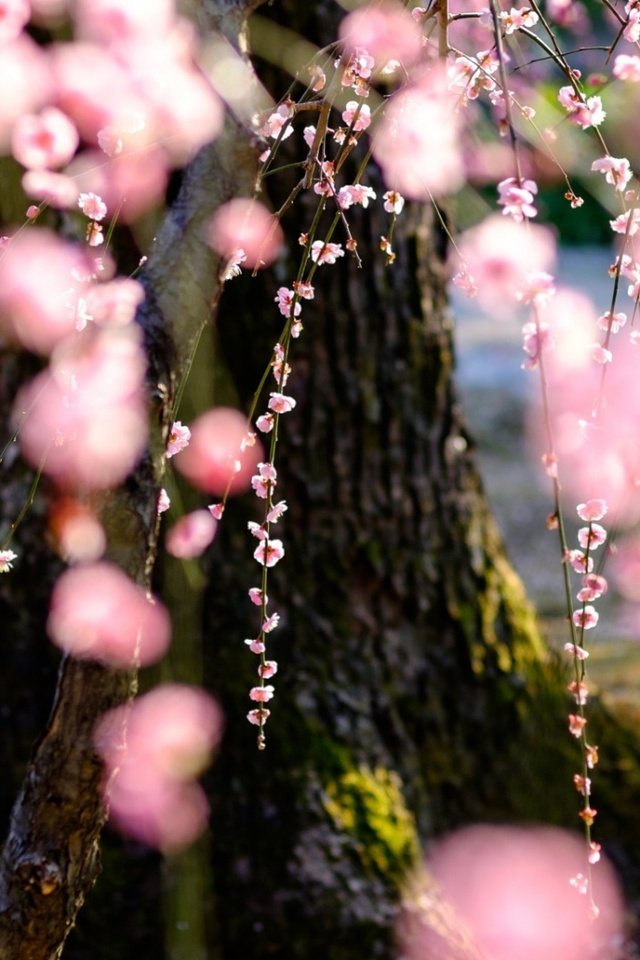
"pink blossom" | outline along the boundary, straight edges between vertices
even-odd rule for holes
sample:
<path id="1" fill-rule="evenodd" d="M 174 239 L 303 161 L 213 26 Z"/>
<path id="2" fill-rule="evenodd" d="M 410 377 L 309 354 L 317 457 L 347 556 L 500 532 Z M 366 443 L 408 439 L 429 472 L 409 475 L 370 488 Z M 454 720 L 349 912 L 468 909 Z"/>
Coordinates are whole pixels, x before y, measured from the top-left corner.
<path id="1" fill-rule="evenodd" d="M 34 465 L 44 464 L 43 470 L 60 485 L 90 489 L 105 489 L 120 483 L 133 468 L 144 450 L 147 439 L 147 402 L 145 388 L 146 357 L 141 342 L 141 330 L 131 326 L 91 332 L 91 336 L 69 344 L 65 349 L 58 348 L 49 368 L 40 373 L 18 396 L 14 411 L 29 411 L 21 429 L 21 444 L 24 455 Z"/>
<path id="2" fill-rule="evenodd" d="M 591 779 L 583 776 L 579 774 L 575 774 L 573 778 L 574 785 L 580 794 L 586 797 L 590 796 L 591 792 Z"/>
<path id="3" fill-rule="evenodd" d="M 619 54 L 615 59 L 613 67 L 613 75 L 620 80 L 635 82 L 640 82 L 640 56 L 636 55 Z"/>
<path id="4" fill-rule="evenodd" d="M 499 195 L 498 204 L 504 207 L 503 214 L 511 217 L 517 222 L 521 222 L 526 219 L 537 216 L 537 210 L 533 205 L 538 188 L 534 181 L 526 179 L 520 182 L 514 177 L 501 181 L 498 185 L 498 191 Z"/>
<path id="5" fill-rule="evenodd" d="M 282 500 L 275 504 L 268 512 L 266 516 L 267 523 L 274 523 L 279 521 L 288 508 L 286 501 Z"/>
<path id="6" fill-rule="evenodd" d="M 344 256 L 344 251 L 341 245 L 336 243 L 327 242 L 321 240 L 312 242 L 311 249 L 311 259 L 319 265 L 326 264 L 334 264 L 337 258 Z"/>
<path id="7" fill-rule="evenodd" d="M 247 489 L 252 474 L 262 452 L 259 444 L 240 453 L 242 443 L 247 431 L 247 419 L 237 410 L 219 407 L 202 414 L 191 424 L 191 440 L 189 446 L 178 454 L 175 462 L 177 467 L 195 486 L 212 494 L 223 495 L 227 491 L 237 493 Z"/>
<path id="8" fill-rule="evenodd" d="M 238 276 L 241 274 L 241 265 L 245 263 L 247 258 L 244 249 L 240 248 L 236 248 L 231 254 L 226 263 L 221 275 L 221 279 L 225 282 Z"/>
<path id="9" fill-rule="evenodd" d="M 315 292 L 313 285 L 307 281 L 293 281 L 293 288 L 300 298 L 308 300 L 314 300 Z"/>
<path id="10" fill-rule="evenodd" d="M 247 525 L 249 531 L 252 536 L 259 540 L 263 540 L 268 539 L 268 535 L 267 531 L 264 526 L 253 521 L 249 521 Z"/>
<path id="11" fill-rule="evenodd" d="M 358 74 L 366 79 L 370 74 L 374 64 L 383 67 L 391 59 L 399 60 L 405 67 L 411 66 L 420 56 L 422 48 L 422 36 L 417 24 L 401 3 L 388 0 L 382 3 L 368 3 L 351 12 L 340 24 L 339 35 L 345 46 L 345 51 L 350 58 L 357 58 L 363 48 L 373 60 L 366 70 Z"/>
<path id="12" fill-rule="evenodd" d="M 0 573 L 5 573 L 11 570 L 14 562 L 18 556 L 15 552 L 9 549 L 0 550 Z"/>
<path id="13" fill-rule="evenodd" d="M 592 499 L 584 503 L 579 503 L 576 509 L 579 518 L 586 522 L 597 521 L 603 518 L 607 512 L 607 502 L 603 499 Z"/>
<path id="14" fill-rule="evenodd" d="M 575 700 L 575 701 L 578 706 L 583 706 L 587 704 L 589 695 L 589 690 L 587 684 L 584 682 L 571 681 L 567 686 L 567 690 L 571 693 Z"/>
<path id="15" fill-rule="evenodd" d="M 569 722 L 569 730 L 572 736 L 576 737 L 577 739 L 581 737 L 585 726 L 587 725 L 587 719 L 579 715 L 569 714 L 568 718 Z"/>
<path id="16" fill-rule="evenodd" d="M 259 430 L 264 433 L 269 433 L 273 428 L 274 422 L 273 413 L 268 413 L 262 415 L 258 417 L 256 421 L 256 425 Z"/>
<path id="17" fill-rule="evenodd" d="M 271 392 L 268 404 L 269 409 L 278 414 L 283 414 L 289 412 L 294 409 L 296 405 L 296 401 L 294 398 L 278 392 Z"/>
<path id="18" fill-rule="evenodd" d="M 182 517 L 171 527 L 166 536 L 165 545 L 168 553 L 177 558 L 184 559 L 199 557 L 213 541 L 217 527 L 217 522 L 206 508 L 189 513 Z"/>
<path id="19" fill-rule="evenodd" d="M 591 170 L 595 172 L 600 172 L 604 174 L 606 182 L 614 186 L 617 191 L 623 192 L 633 175 L 630 166 L 629 160 L 625 158 L 616 158 L 608 156 L 592 161 Z"/>
<path id="20" fill-rule="evenodd" d="M 589 527 L 582 527 L 578 532 L 578 540 L 581 546 L 584 550 L 588 549 L 592 551 L 605 542 L 607 535 L 606 529 L 597 523 L 590 523 Z"/>
<path id="21" fill-rule="evenodd" d="M 210 512 L 213 518 L 217 520 L 221 520 L 224 514 L 225 508 L 224 503 L 216 503 L 208 506 L 207 508 Z"/>
<path id="22" fill-rule="evenodd" d="M 107 214 L 107 207 L 102 198 L 94 193 L 81 193 L 78 198 L 78 205 L 82 212 L 90 219 L 97 221 L 103 220 Z"/>
<path id="23" fill-rule="evenodd" d="M 301 312 L 301 305 L 293 289 L 288 288 L 281 286 L 278 290 L 274 299 L 278 306 L 280 313 L 285 317 L 291 317 L 292 307 L 294 316 L 299 316 Z M 294 305 L 295 298 L 295 307 Z"/>
<path id="24" fill-rule="evenodd" d="M 175 421 L 172 426 L 167 441 L 165 453 L 168 460 L 187 447 L 191 438 L 191 432 L 188 426 L 184 425 L 179 421 Z"/>
<path id="25" fill-rule="evenodd" d="M 145 665 L 156 661 L 166 652 L 170 637 L 170 622 L 166 610 L 159 602 L 151 600 L 144 589 L 134 583 L 116 566 L 102 561 L 68 569 L 58 580 L 53 591 L 47 625 L 49 636 L 58 647 L 75 657 L 100 661 L 114 667 L 125 668 L 137 664 Z"/>
<path id="26" fill-rule="evenodd" d="M 267 461 L 267 462 L 258 463 L 257 467 L 260 477 L 274 484 L 277 482 L 277 471 L 275 467 L 272 463 Z"/>
<path id="27" fill-rule="evenodd" d="M 567 560 L 575 571 L 583 574 L 592 572 L 593 568 L 593 558 L 591 557 L 587 558 L 586 554 L 579 550 L 570 550 L 567 556 Z"/>
<path id="28" fill-rule="evenodd" d="M 517 30 L 524 28 L 529 28 L 536 25 L 539 19 L 537 14 L 531 8 L 523 7 L 519 9 L 512 7 L 510 12 L 502 11 L 499 16 L 506 35 L 512 34 Z"/>
<path id="29" fill-rule="evenodd" d="M 202 790 L 193 780 L 208 764 L 211 752 L 219 739 L 222 723 L 218 706 L 202 691 L 179 685 L 166 685 L 156 689 L 128 705 L 116 708 L 105 715 L 97 726 L 94 736 L 96 747 L 105 764 L 103 787 L 111 819 L 120 829 L 146 843 L 168 852 L 175 851 L 193 841 L 206 826 L 208 807 Z"/>
<path id="30" fill-rule="evenodd" d="M 265 643 L 257 639 L 245 639 L 244 643 L 249 647 L 250 651 L 256 655 L 263 655 L 266 649 Z"/>
<path id="31" fill-rule="evenodd" d="M 558 94 L 559 103 L 569 112 L 569 120 L 584 129 L 601 124 L 606 117 L 606 113 L 603 108 L 601 99 L 598 95 L 585 98 L 578 94 L 572 86 L 566 86 L 561 88 Z"/>
<path id="32" fill-rule="evenodd" d="M 401 213 L 405 203 L 404 197 L 396 191 L 388 190 L 383 195 L 384 205 L 383 203 L 384 211 L 398 215 Z"/>
<path id="33" fill-rule="evenodd" d="M 426 922 L 419 905 L 430 902 L 435 887 L 454 915 L 457 930 L 463 930 L 477 955 L 497 960 L 577 960 L 592 953 L 607 956 L 615 939 L 621 935 L 623 904 L 620 888 L 612 868 L 604 861 L 599 867 L 596 896 L 600 911 L 598 923 L 592 922 L 590 898 L 576 895 L 568 881 L 584 868 L 585 854 L 584 840 L 575 834 L 550 827 L 497 826 L 484 824 L 464 827 L 432 846 L 423 881 L 413 877 L 410 901 L 400 920 L 399 936 L 402 956 L 412 960 L 451 955 L 443 946 L 443 934 L 437 926 Z"/>
<path id="34" fill-rule="evenodd" d="M 637 233 L 640 226 L 640 209 L 634 208 L 620 215 L 614 220 L 610 222 L 611 229 L 615 232 L 621 234 L 628 233 L 629 236 L 633 236 Z"/>
<path id="35" fill-rule="evenodd" d="M 522 328 L 523 342 L 523 349 L 528 358 L 523 364 L 524 369 L 535 369 L 539 362 L 542 353 L 553 348 L 555 344 L 550 325 L 544 321 L 531 321 L 524 324 Z"/>
<path id="36" fill-rule="evenodd" d="M 424 73 L 415 81 L 392 96 L 373 136 L 373 149 L 375 157 L 381 166 L 386 184 L 389 188 L 413 199 L 427 199 L 430 194 L 439 196 L 456 190 L 464 181 L 464 171 L 459 141 L 460 124 L 453 95 L 448 86 L 445 69 L 438 67 Z"/>
<path id="37" fill-rule="evenodd" d="M 54 107 L 47 107 L 38 115 L 24 114 L 18 118 L 12 132 L 12 153 L 17 161 L 29 170 L 40 170 L 56 168 L 68 163 L 75 153 L 79 142 L 78 132 L 72 121 L 61 111 Z"/>
<path id="38" fill-rule="evenodd" d="M 270 711 L 263 707 L 262 708 L 249 711 L 247 715 L 247 718 L 250 723 L 257 726 L 262 726 L 267 720 L 270 715 Z"/>
<path id="39" fill-rule="evenodd" d="M 287 139 L 293 132 L 293 126 L 288 121 L 293 115 L 292 106 L 288 101 L 279 105 L 274 112 L 267 117 L 260 129 L 260 133 L 265 137 L 269 137 L 276 140 L 279 136 L 281 140 Z"/>
<path id="40" fill-rule="evenodd" d="M 171 501 L 169 496 L 165 488 L 161 488 L 158 495 L 157 506 L 157 511 L 159 515 L 169 510 L 171 505 Z"/>
<path id="41" fill-rule="evenodd" d="M 208 240 L 212 247 L 223 257 L 228 260 L 240 247 L 244 253 L 244 259 L 250 268 L 271 264 L 280 253 L 283 243 L 283 235 L 282 230 L 275 216 L 262 204 L 250 199 L 239 198 L 230 201 L 217 209 L 211 220 L 208 230 Z"/>
<path id="42" fill-rule="evenodd" d="M 570 654 L 579 660 L 583 661 L 589 657 L 589 652 L 579 645 L 568 642 L 564 644 L 564 651 Z"/>
<path id="43" fill-rule="evenodd" d="M 572 616 L 573 623 L 582 630 L 587 630 L 595 627 L 599 618 L 599 614 L 592 605 L 586 605 L 581 609 L 575 611 Z"/>
<path id="44" fill-rule="evenodd" d="M 635 44 L 640 40 L 640 11 L 637 7 L 631 6 L 627 3 L 626 8 L 628 12 L 628 19 L 623 32 L 624 38 L 629 42 Z"/>
<path id="45" fill-rule="evenodd" d="M 577 599 L 582 603 L 589 603 L 598 599 L 607 592 L 608 586 L 607 581 L 603 576 L 592 573 L 584 576 L 582 580 L 582 587 L 577 595 Z"/>
<path id="46" fill-rule="evenodd" d="M 248 592 L 249 597 L 252 603 L 257 606 L 262 606 L 264 601 L 265 605 L 269 598 L 263 597 L 263 593 L 261 588 L 257 587 L 251 587 Z"/>
<path id="47" fill-rule="evenodd" d="M 342 186 L 339 191 L 337 197 L 337 202 L 341 209 L 347 209 L 354 204 L 360 204 L 366 209 L 369 205 L 369 201 L 376 198 L 376 194 L 372 188 L 359 184 Z"/>
<path id="48" fill-rule="evenodd" d="M 253 555 L 257 562 L 267 567 L 274 567 L 284 555 L 285 551 L 281 540 L 275 539 L 273 540 L 265 540 L 260 542 Z"/>
<path id="49" fill-rule="evenodd" d="M 279 624 L 280 620 L 280 615 L 276 612 L 265 619 L 262 624 L 261 628 L 261 632 L 266 634 L 271 632 L 276 629 Z"/>
<path id="50" fill-rule="evenodd" d="M 627 319 L 627 315 L 623 312 L 619 312 L 612 315 L 610 311 L 606 311 L 603 315 L 598 318 L 597 323 L 599 328 L 609 333 L 614 334 L 619 332 L 626 323 Z"/>
<path id="51" fill-rule="evenodd" d="M 249 694 L 250 700 L 261 703 L 268 702 L 274 697 L 274 687 L 271 685 L 267 685 L 263 686 L 258 686 L 251 688 Z"/>
<path id="52" fill-rule="evenodd" d="M 341 114 L 344 123 L 356 132 L 362 131 L 368 128 L 371 122 L 371 111 L 368 105 L 353 100 L 347 102 L 346 108 Z"/>
<path id="53" fill-rule="evenodd" d="M 258 674 L 263 679 L 268 679 L 272 677 L 277 673 L 278 665 L 276 661 L 268 660 L 258 666 Z"/>

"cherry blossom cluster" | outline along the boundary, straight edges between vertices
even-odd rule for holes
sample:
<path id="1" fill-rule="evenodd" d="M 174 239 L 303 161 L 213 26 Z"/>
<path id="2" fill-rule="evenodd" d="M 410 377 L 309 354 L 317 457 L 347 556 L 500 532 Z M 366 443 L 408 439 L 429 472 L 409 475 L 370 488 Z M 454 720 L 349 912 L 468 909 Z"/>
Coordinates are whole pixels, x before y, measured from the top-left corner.
<path id="1" fill-rule="evenodd" d="M 599 615 L 593 604 L 608 591 L 608 583 L 604 576 L 594 572 L 594 553 L 606 541 L 607 532 L 599 522 L 607 512 L 607 502 L 602 499 L 592 499 L 578 505 L 577 510 L 578 517 L 586 524 L 577 531 L 579 548 L 567 552 L 566 561 L 581 578 L 577 598 L 580 605 L 572 614 L 572 625 L 576 632 L 571 641 L 566 643 L 564 649 L 573 659 L 574 676 L 569 684 L 568 689 L 575 702 L 577 712 L 568 714 L 569 733 L 581 742 L 583 753 L 582 770 L 574 775 L 574 785 L 584 801 L 579 814 L 586 827 L 589 850 L 588 859 L 590 864 L 596 864 L 600 858 L 600 845 L 591 839 L 590 829 L 598 813 L 591 805 L 591 772 L 598 762 L 598 747 L 589 742 L 587 736 L 587 720 L 585 708 L 588 701 L 589 690 L 586 678 L 585 662 L 590 654 L 585 645 L 585 632 L 597 626 Z"/>

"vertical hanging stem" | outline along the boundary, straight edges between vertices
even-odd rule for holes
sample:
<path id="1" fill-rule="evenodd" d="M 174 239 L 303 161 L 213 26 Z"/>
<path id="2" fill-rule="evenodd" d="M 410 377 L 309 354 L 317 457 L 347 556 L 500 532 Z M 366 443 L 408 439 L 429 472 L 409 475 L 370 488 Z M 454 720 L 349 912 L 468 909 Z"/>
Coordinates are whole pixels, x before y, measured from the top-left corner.
<path id="1" fill-rule="evenodd" d="M 446 59 L 449 50 L 448 37 L 449 13 L 449 0 L 440 0 L 439 15 L 439 55 L 442 60 Z"/>

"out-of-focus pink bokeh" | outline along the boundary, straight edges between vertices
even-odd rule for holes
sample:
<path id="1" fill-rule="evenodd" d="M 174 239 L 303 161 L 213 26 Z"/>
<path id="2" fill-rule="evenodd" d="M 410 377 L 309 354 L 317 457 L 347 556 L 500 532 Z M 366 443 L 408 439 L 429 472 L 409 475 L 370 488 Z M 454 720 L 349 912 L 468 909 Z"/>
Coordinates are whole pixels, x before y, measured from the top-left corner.
<path id="1" fill-rule="evenodd" d="M 229 259 L 240 249 L 244 251 L 246 266 L 253 267 L 267 265 L 274 261 L 282 248 L 283 240 L 282 230 L 275 216 L 264 205 L 249 199 L 240 198 L 232 200 L 217 209 L 211 221 L 208 232 L 208 238 L 211 245 L 222 257 Z"/>
<path id="2" fill-rule="evenodd" d="M 525 828 L 481 825 L 464 828 L 437 843 L 426 864 L 423 883 L 426 901 L 432 896 L 433 916 L 437 916 L 436 903 L 446 905 L 452 937 L 466 938 L 479 952 L 469 954 L 492 960 L 580 960 L 594 956 L 613 956 L 622 924 L 622 902 L 618 882 L 610 865 L 604 859 L 592 868 L 593 892 L 581 892 L 587 880 L 587 853 L 584 837 L 549 827 Z M 434 957 L 446 957 L 446 934 L 416 907 L 421 881 L 417 879 L 409 907 L 399 929 L 406 960 L 430 960 Z"/>
<path id="3" fill-rule="evenodd" d="M 142 347 L 140 330 L 131 324 L 127 326 L 87 331 L 80 338 L 67 343 L 52 356 L 50 366 L 38 375 L 19 393 L 14 408 L 14 418 L 21 423 L 20 440 L 23 453 L 34 466 L 40 467 L 61 486 L 66 488 L 103 489 L 119 484 L 133 468 L 144 451 L 148 434 L 145 385 L 146 357 Z"/>
<path id="4" fill-rule="evenodd" d="M 169 852 L 184 846 L 196 838 L 206 826 L 208 807 L 204 793 L 194 779 L 204 770 L 221 735 L 222 715 L 216 703 L 203 691 L 180 685 L 168 685 L 159 687 L 130 704 L 111 711 L 98 724 L 95 734 L 96 747 L 105 763 L 104 789 L 112 820 L 120 829 L 150 845 Z"/>
<path id="5" fill-rule="evenodd" d="M 48 633 L 53 642 L 64 651 L 75 657 L 100 661 L 114 667 L 123 668 L 155 662 L 166 652 L 170 638 L 170 621 L 166 609 L 158 602 L 148 597 L 144 589 L 133 582 L 115 565 L 104 561 L 70 568 L 59 578 L 53 590 L 47 626 Z"/>
<path id="6" fill-rule="evenodd" d="M 229 486 L 230 493 L 240 493 L 247 489 L 259 462 L 262 458 L 262 445 L 257 439 L 252 446 L 245 446 L 249 428 L 246 418 L 237 410 L 222 407 L 213 409 L 199 416 L 191 426 L 191 439 L 188 447 L 175 456 L 175 465 L 196 487 L 221 497 Z"/>
<path id="7" fill-rule="evenodd" d="M 411 67 L 420 56 L 422 49 L 422 33 L 416 21 L 401 3 L 391 0 L 384 0 L 384 3 L 366 4 L 349 13 L 340 24 L 339 35 L 347 54 L 353 54 L 357 51 L 364 50 L 376 60 L 374 69 L 377 73 L 391 60 L 399 61 L 405 68 Z"/>

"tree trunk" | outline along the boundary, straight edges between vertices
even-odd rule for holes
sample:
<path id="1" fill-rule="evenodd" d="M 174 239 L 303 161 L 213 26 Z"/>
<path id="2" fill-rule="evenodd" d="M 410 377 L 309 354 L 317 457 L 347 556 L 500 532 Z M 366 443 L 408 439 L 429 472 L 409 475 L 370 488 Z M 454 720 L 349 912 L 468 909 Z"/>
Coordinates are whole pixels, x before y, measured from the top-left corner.
<path id="1" fill-rule="evenodd" d="M 350 258 L 318 270 L 315 301 L 303 305 L 304 332 L 291 351 L 293 373 L 286 391 L 297 397 L 297 409 L 282 420 L 277 458 L 279 493 L 290 506 L 281 524 L 287 554 L 271 575 L 269 594 L 284 619 L 270 639 L 269 654 L 280 662 L 264 754 L 251 750 L 256 731 L 244 721 L 255 663 L 241 641 L 257 630 L 245 590 L 259 581 L 243 508 L 228 508 L 214 558 L 210 592 L 211 680 L 226 708 L 227 734 L 215 770 L 213 829 L 224 954 L 229 958 L 250 941 L 252 957 L 305 958 L 326 954 L 337 960 L 391 956 L 390 937 L 401 884 L 427 837 L 462 820 L 506 808 L 507 748 L 523 704 L 524 672 L 541 657 L 542 648 L 522 586 L 508 563 L 484 497 L 454 388 L 452 326 L 445 293 L 445 239 L 430 209 L 413 209 L 401 215 L 394 240 L 397 262 L 386 268 L 377 247 L 389 221 L 377 205 L 348 215 L 363 265 Z M 268 338 L 277 339 L 278 319 L 272 300 L 279 284 L 290 286 L 297 269 L 289 262 L 289 273 L 232 282 L 221 302 L 218 323 L 221 347 L 245 401 L 269 357 Z M 317 197 L 309 196 L 283 220 L 289 238 L 308 230 Z M 287 4 L 288 26 L 308 26 L 310 10 Z M 361 180 L 381 195 L 385 188 L 373 166 Z M 314 23 L 313 40 L 326 43 L 331 25 Z"/>

